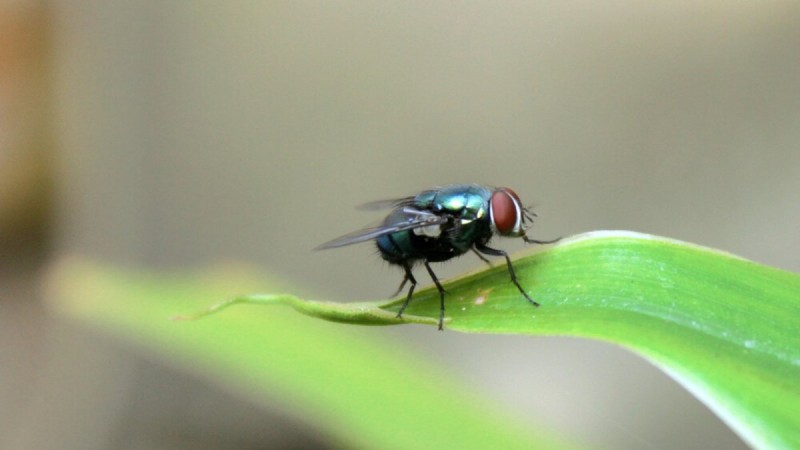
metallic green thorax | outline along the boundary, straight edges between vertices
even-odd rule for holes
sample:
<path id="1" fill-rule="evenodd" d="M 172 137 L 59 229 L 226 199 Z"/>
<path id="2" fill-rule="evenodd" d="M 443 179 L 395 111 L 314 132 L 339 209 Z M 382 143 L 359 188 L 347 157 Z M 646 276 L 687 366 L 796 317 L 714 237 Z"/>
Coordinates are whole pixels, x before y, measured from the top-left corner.
<path id="1" fill-rule="evenodd" d="M 409 230 L 397 232 L 377 239 L 377 244 L 383 258 L 391 262 L 418 259 L 425 259 L 429 261 L 443 261 L 467 252 L 476 241 L 487 242 L 492 235 L 489 217 L 489 201 L 493 191 L 487 187 L 471 184 L 448 186 L 439 190 L 425 191 L 416 196 L 409 204 L 415 209 L 428 212 L 440 216 L 446 216 L 449 220 L 441 226 L 436 226 L 434 230 Z M 387 217 L 387 223 L 402 221 L 407 213 L 400 208 Z"/>
<path id="2" fill-rule="evenodd" d="M 413 205 L 419 208 L 432 211 L 436 213 L 447 213 L 458 217 L 463 220 L 473 220 L 482 218 L 488 214 L 488 203 L 492 193 L 491 189 L 479 185 L 469 184 L 467 185 L 454 185 L 438 190 L 426 191 L 416 196 Z"/>

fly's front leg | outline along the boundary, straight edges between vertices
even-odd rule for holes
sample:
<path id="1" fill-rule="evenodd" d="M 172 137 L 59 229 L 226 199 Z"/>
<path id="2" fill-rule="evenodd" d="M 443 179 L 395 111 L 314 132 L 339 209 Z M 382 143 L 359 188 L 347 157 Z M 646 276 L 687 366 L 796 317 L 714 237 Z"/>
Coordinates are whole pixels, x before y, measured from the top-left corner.
<path id="1" fill-rule="evenodd" d="M 472 250 L 474 254 L 490 267 L 493 267 L 491 261 L 485 257 L 480 253 L 473 247 L 471 250 Z"/>
<path id="2" fill-rule="evenodd" d="M 552 244 L 557 242 L 561 240 L 561 237 L 556 238 L 551 240 L 540 240 L 532 239 L 528 237 L 525 235 L 522 236 L 524 242 L 526 243 L 533 244 Z"/>
<path id="3" fill-rule="evenodd" d="M 505 251 L 491 248 L 482 243 L 475 243 L 475 251 L 488 255 L 497 256 L 503 256 L 506 261 L 509 274 L 512 282 L 529 302 L 535 306 L 539 306 L 539 303 L 532 299 L 522 288 L 518 281 L 509 256 Z"/>

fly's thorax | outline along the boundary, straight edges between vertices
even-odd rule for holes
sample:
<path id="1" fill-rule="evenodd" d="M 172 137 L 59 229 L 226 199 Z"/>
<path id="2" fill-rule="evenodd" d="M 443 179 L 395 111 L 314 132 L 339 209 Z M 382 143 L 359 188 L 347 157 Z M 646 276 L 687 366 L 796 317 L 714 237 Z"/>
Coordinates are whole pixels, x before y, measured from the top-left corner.
<path id="1" fill-rule="evenodd" d="M 420 209 L 428 210 L 436 214 L 448 214 L 463 220 L 472 220 L 481 219 L 488 216 L 489 200 L 493 191 L 489 187 L 473 184 L 459 184 L 446 186 L 438 190 L 425 191 L 414 198 L 414 206 Z"/>
<path id="2" fill-rule="evenodd" d="M 440 226 L 440 245 L 446 245 L 452 247 L 457 254 L 461 254 L 469 250 L 477 240 L 487 241 L 491 236 L 492 230 L 490 221 L 489 202 L 494 189 L 488 187 L 475 184 L 449 185 L 440 189 L 423 192 L 415 198 L 415 207 L 428 210 L 438 215 L 451 217 L 448 222 Z M 419 234 L 433 237 L 438 230 L 424 228 Z"/>
<path id="3" fill-rule="evenodd" d="M 460 253 L 464 253 L 474 246 L 475 243 L 480 242 L 484 243 L 491 239 L 493 232 L 487 215 L 481 219 L 470 220 L 462 219 L 446 232 L 446 239 L 450 245 L 457 249 Z"/>

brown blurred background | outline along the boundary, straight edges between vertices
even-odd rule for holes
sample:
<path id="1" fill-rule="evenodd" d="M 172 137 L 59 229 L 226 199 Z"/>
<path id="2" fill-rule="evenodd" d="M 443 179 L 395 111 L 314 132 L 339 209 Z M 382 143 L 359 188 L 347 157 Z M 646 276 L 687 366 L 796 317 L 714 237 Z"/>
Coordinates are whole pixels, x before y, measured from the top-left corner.
<path id="1" fill-rule="evenodd" d="M 117 342 L 46 315 L 36 285 L 41 268 L 67 252 L 156 269 L 193 267 L 230 259 L 255 262 L 296 284 L 298 294 L 342 300 L 383 298 L 396 287 L 401 275 L 380 262 L 369 245 L 314 254 L 313 246 L 378 219 L 352 207 L 371 200 L 408 194 L 433 185 L 467 181 L 511 186 L 541 214 L 532 235 L 544 239 L 598 229 L 629 229 L 700 243 L 792 271 L 800 271 L 800 207 L 800 4 L 793 2 L 595 2 L 310 2 L 4 1 L 0 12 L 0 448 L 72 449 L 297 448 L 318 444 L 310 426 L 235 399 L 190 375 L 176 372 Z M 388 334 L 451 366 L 454 373 L 533 423 L 549 425 L 604 448 L 744 448 L 740 440 L 698 402 L 655 368 L 615 346 L 576 340 L 464 335 L 414 326 L 386 328 Z M 467 256 L 439 270 L 446 277 L 481 264 Z M 498 244 L 509 251 L 522 248 L 513 240 Z M 518 386 L 529 385 L 528 395 L 519 396 Z"/>

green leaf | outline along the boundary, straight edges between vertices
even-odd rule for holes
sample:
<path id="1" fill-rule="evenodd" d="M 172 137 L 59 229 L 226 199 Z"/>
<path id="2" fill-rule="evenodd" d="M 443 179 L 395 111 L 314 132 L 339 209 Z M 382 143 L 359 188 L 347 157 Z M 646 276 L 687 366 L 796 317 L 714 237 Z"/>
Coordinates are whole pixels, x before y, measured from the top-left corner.
<path id="1" fill-rule="evenodd" d="M 518 258 L 513 264 L 523 286 L 543 306 L 533 309 L 510 282 L 505 265 L 474 273 L 448 283 L 446 329 L 474 333 L 487 333 L 579 336 L 611 342 L 628 348 L 655 363 L 712 409 L 747 442 L 758 448 L 800 448 L 800 276 L 751 262 L 729 254 L 681 242 L 628 232 L 595 232 L 571 238 L 538 253 Z M 224 307 L 236 303 L 284 303 L 303 313 L 335 321 L 361 324 L 436 323 L 440 309 L 437 290 L 429 288 L 416 293 L 402 320 L 394 316 L 403 300 L 349 304 L 303 301 L 288 295 L 250 295 L 219 306 Z"/>
<path id="2" fill-rule="evenodd" d="M 534 423 L 525 424 L 488 399 L 477 396 L 469 386 L 399 343 L 388 339 L 381 328 L 349 327 L 302 317 L 287 309 L 235 308 L 208 319 L 191 322 L 169 320 L 177 314 L 198 309 L 233 293 L 266 287 L 264 282 L 255 282 L 252 273 L 227 269 L 203 275 L 169 276 L 117 270 L 79 260 L 69 259 L 60 262 L 47 279 L 51 311 L 128 340 L 173 365 L 191 370 L 252 401 L 280 408 L 291 416 L 326 435 L 332 446 L 347 448 L 434 448 L 484 449 L 489 448 L 574 448 Z"/>
<path id="3" fill-rule="evenodd" d="M 756 448 L 800 448 L 800 276 L 720 252 L 671 240 L 627 232 L 597 232 L 578 236 L 513 261 L 522 286 L 543 306 L 534 309 L 510 282 L 504 264 L 447 282 L 446 332 L 579 336 L 611 342 L 628 348 L 658 365 L 721 416 L 745 440 Z M 133 278 L 89 268 L 83 274 L 64 269 L 55 280 L 61 294 L 57 309 L 153 347 L 172 357 L 181 356 L 230 383 L 232 379 L 255 390 L 262 398 L 277 398 L 288 405 L 303 404 L 296 411 L 348 445 L 367 447 L 466 447 L 552 447 L 532 436 L 533 426 L 524 431 L 514 421 L 474 396 L 430 364 L 422 363 L 396 344 L 380 340 L 380 329 L 336 326 L 285 314 L 281 308 L 261 309 L 237 307 L 206 319 L 176 324 L 163 321 L 163 316 L 190 312 L 213 294 L 222 298 L 232 291 L 200 285 L 159 284 L 154 280 Z M 434 288 L 419 290 L 401 320 L 394 317 L 403 300 L 351 303 L 305 301 L 289 295 L 250 295 L 223 304 L 214 312 L 236 303 L 284 303 L 303 313 L 333 321 L 360 324 L 438 323 L 439 297 Z M 382 379 L 374 388 L 367 380 Z"/>

